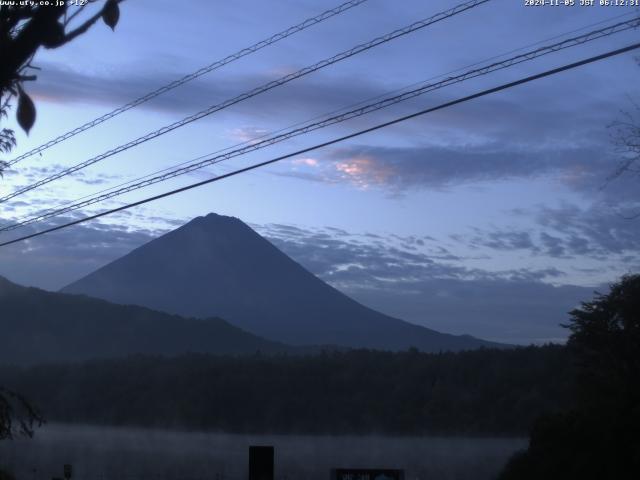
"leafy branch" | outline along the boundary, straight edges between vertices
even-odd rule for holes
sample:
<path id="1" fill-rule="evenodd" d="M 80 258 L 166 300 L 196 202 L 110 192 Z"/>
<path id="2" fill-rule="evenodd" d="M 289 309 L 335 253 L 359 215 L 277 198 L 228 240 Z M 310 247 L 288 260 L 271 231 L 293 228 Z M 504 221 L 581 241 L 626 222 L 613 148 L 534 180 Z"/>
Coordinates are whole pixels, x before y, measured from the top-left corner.
<path id="1" fill-rule="evenodd" d="M 27 401 L 25 397 L 13 391 L 0 387 L 0 440 L 5 439 L 11 439 L 17 436 L 25 436 L 32 437 L 34 433 L 34 428 L 41 426 L 44 420 L 39 411 Z"/>
<path id="2" fill-rule="evenodd" d="M 7 118 L 7 113 L 10 108 L 9 101 L 17 98 L 16 119 L 20 127 L 28 134 L 35 123 L 37 114 L 35 104 L 24 88 L 25 82 L 37 80 L 37 76 L 30 72 L 38 69 L 31 64 L 39 48 L 53 49 L 61 47 L 87 32 L 100 19 L 113 30 L 118 23 L 120 16 L 119 4 L 125 0 L 105 0 L 100 8 L 92 15 L 80 21 L 88 5 L 99 3 L 95 0 L 88 0 L 87 4 L 76 7 L 74 12 L 69 15 L 70 6 L 65 2 L 61 5 L 23 5 L 21 1 L 13 5 L 3 6 L 0 10 L 0 121 Z M 0 153 L 9 153 L 16 145 L 14 131 L 5 128 L 0 131 Z M 7 162 L 0 161 L 0 176 Z"/>

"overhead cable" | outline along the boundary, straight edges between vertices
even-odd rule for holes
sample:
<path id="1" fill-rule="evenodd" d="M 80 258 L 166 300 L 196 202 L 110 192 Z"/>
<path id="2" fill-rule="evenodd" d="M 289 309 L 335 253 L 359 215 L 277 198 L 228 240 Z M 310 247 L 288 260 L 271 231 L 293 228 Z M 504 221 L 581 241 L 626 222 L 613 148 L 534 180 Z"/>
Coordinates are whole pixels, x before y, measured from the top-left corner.
<path id="1" fill-rule="evenodd" d="M 631 45 L 584 59 L 583 60 L 552 69 L 492 88 L 407 115 L 340 137 L 271 159 L 242 168 L 199 182 L 185 186 L 131 203 L 63 224 L 1 243 L 0 247 L 6 246 L 47 234 L 138 206 L 219 181 L 290 158 L 316 150 L 394 125 L 429 113 L 440 110 L 530 82 L 599 61 L 640 48 L 640 42 Z"/>

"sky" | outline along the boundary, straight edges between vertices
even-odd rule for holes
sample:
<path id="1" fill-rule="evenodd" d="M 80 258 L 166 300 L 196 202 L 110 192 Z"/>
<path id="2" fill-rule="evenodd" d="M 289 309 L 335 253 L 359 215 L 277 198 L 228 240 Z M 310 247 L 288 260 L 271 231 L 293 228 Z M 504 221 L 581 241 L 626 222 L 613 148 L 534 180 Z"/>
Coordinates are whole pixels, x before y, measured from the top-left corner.
<path id="1" fill-rule="evenodd" d="M 359 301 L 382 312 L 447 333 L 470 334 L 491 340 L 524 344 L 565 340 L 568 312 L 627 273 L 639 271 L 640 220 L 639 179 L 632 174 L 610 178 L 627 155 L 615 144 L 616 123 L 638 114 L 640 67 L 636 51 L 477 99 L 118 214 L 0 249 L 0 274 L 20 284 L 56 290 L 192 218 L 212 212 L 240 218 L 319 277 Z M 261 94 L 2 204 L 1 222 L 5 224 L 156 171 L 260 137 L 373 98 L 382 98 L 416 83 L 435 80 L 640 15 L 634 7 L 574 6 L 527 7 L 521 0 L 494 0 Z M 18 145 L 7 160 L 163 85 L 339 4 L 335 1 L 280 0 L 192 1 L 128 0 L 121 5 L 121 19 L 114 32 L 101 23 L 64 48 L 39 52 L 35 59 L 38 79 L 24 86 L 38 106 L 37 122 L 28 136 L 17 129 Z M 13 166 L 0 181 L 2 195 L 235 96 L 389 32 L 459 4 L 454 0 L 368 0 L 359 6 L 191 82 Z M 70 218 L 111 208 L 313 145 L 492 87 L 639 41 L 638 28 L 435 91 L 391 107 L 95 205 Z M 0 235 L 0 240 L 9 240 L 52 224 L 42 223 Z"/>

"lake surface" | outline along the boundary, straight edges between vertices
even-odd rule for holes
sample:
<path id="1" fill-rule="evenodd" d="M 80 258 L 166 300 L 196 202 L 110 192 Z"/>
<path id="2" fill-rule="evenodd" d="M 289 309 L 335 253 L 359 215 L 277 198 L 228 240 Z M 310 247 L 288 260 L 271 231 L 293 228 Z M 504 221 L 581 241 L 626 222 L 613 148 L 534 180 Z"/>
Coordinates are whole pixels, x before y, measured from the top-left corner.
<path id="1" fill-rule="evenodd" d="M 63 477 L 63 464 L 72 463 L 74 470 L 73 480 L 244 480 L 248 477 L 248 445 L 275 445 L 275 467 L 277 480 L 329 479 L 330 468 L 339 467 L 402 468 L 406 473 L 406 480 L 422 479 L 435 480 L 481 480 L 494 478 L 511 454 L 527 445 L 525 438 L 411 437 L 363 436 L 241 435 L 107 427 L 74 426 L 54 424 L 40 428 L 33 440 L 23 439 L 0 442 L 0 464 L 13 470 L 18 480 L 49 480 L 53 477 Z"/>

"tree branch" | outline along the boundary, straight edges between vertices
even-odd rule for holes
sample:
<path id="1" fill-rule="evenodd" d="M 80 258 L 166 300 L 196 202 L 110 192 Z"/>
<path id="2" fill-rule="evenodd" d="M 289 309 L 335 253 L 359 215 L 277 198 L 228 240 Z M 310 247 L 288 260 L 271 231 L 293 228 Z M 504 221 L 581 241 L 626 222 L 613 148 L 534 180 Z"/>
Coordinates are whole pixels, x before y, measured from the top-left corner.
<path id="1" fill-rule="evenodd" d="M 66 33 L 63 41 L 62 45 L 67 43 L 75 38 L 80 35 L 84 34 L 94 24 L 101 18 L 104 12 L 107 2 L 105 4 L 100 11 L 88 19 L 82 24 L 78 27 L 70 32 Z M 125 0 L 115 0 L 118 5 Z"/>
<path id="2" fill-rule="evenodd" d="M 78 15 L 82 12 L 84 8 L 87 4 L 86 4 L 79 6 L 77 10 L 66 19 L 64 23 L 65 27 Z"/>

